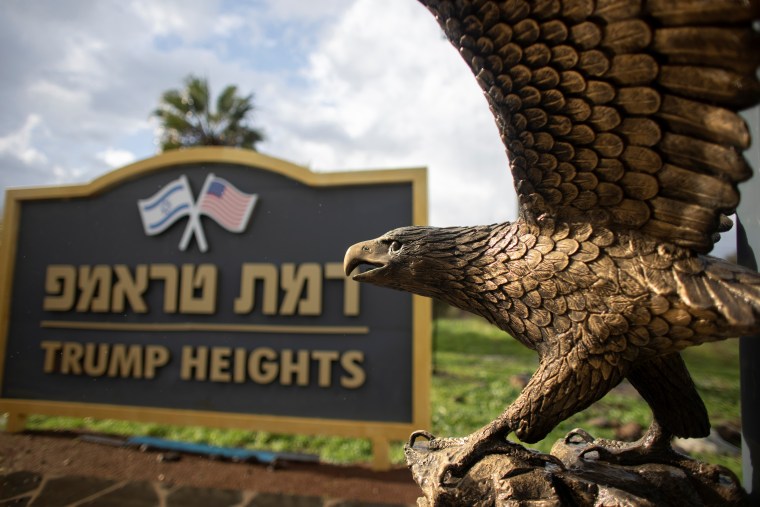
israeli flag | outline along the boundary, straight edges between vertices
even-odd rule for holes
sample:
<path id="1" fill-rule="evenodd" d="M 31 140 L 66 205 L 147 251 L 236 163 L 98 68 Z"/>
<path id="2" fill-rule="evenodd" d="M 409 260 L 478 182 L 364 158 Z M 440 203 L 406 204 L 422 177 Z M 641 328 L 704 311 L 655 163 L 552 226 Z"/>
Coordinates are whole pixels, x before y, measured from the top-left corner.
<path id="1" fill-rule="evenodd" d="M 190 215 L 193 211 L 195 206 L 190 186 L 186 176 L 182 175 L 181 177 L 169 183 L 152 196 L 146 199 L 138 200 L 138 207 L 146 235 L 152 236 L 161 233 L 181 218 Z"/>

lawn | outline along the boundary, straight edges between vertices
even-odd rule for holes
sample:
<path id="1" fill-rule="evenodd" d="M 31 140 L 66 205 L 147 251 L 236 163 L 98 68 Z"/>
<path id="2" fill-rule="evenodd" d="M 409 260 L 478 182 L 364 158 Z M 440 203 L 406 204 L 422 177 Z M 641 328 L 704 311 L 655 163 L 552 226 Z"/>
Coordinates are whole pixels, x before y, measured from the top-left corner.
<path id="1" fill-rule="evenodd" d="M 519 394 L 521 381 L 530 376 L 537 364 L 536 355 L 502 332 L 478 319 L 438 319 L 434 324 L 432 403 L 432 433 L 441 436 L 464 436 L 492 420 Z M 26 427 L 30 429 L 82 429 L 120 435 L 146 435 L 178 440 L 224 446 L 319 454 L 324 461 L 343 463 L 365 462 L 370 460 L 371 447 L 368 441 L 333 437 L 286 436 L 269 433 L 118 421 L 39 416 L 31 416 Z M 738 340 L 692 347 L 683 353 L 710 414 L 713 425 L 725 422 L 736 423 L 740 422 Z M 646 428 L 651 420 L 650 408 L 630 389 L 617 389 L 585 411 L 561 423 L 547 438 L 531 447 L 547 452 L 555 441 L 575 427 L 582 427 L 595 436 L 609 438 L 614 437 L 614 430 L 606 426 L 633 421 Z M 740 459 L 721 456 L 700 456 L 700 458 L 729 467 L 740 476 Z M 392 459 L 398 463 L 404 462 L 400 443 L 392 449 Z"/>

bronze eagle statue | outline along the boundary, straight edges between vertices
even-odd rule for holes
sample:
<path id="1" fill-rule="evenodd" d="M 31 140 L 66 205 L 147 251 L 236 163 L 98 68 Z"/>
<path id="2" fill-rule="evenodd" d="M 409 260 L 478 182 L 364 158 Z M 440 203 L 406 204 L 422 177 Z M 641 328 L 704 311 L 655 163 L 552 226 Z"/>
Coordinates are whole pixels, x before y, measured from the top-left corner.
<path id="1" fill-rule="evenodd" d="M 438 478 L 461 474 L 485 448 L 502 445 L 510 432 L 529 444 L 540 440 L 561 421 L 591 405 L 626 377 L 651 407 L 654 421 L 642 441 L 598 449 L 602 458 L 632 461 L 669 450 L 671 436 L 702 437 L 709 433 L 708 414 L 679 353 L 685 347 L 760 331 L 760 274 L 708 254 L 740 201 L 737 185 L 753 173 L 741 152 L 751 144 L 748 128 L 736 111 L 757 104 L 760 94 L 757 76 L 760 48 L 753 24 L 760 16 L 760 0 L 423 0 L 481 85 L 505 145 L 519 200 L 519 217 L 515 222 L 473 227 L 404 227 L 350 247 L 345 258 L 346 274 L 365 264 L 372 268 L 354 275 L 355 280 L 435 298 L 482 316 L 539 354 L 539 367 L 517 399 L 492 422 L 465 439 L 464 449 Z"/>

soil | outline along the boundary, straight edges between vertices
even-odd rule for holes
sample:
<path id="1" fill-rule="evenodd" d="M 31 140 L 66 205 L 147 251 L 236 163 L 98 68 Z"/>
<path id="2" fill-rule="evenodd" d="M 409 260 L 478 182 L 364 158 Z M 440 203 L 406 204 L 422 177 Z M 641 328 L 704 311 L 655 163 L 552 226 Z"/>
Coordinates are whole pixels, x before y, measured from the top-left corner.
<path id="1" fill-rule="evenodd" d="M 259 464 L 239 463 L 212 460 L 201 456 L 164 454 L 152 451 L 142 452 L 136 448 L 116 447 L 83 441 L 74 433 L 26 432 L 19 434 L 0 433 L 0 476 L 22 470 L 49 476 L 85 476 L 119 480 L 162 482 L 173 485 L 243 490 L 335 498 L 364 502 L 414 505 L 421 492 L 407 468 L 396 468 L 378 473 L 362 466 L 344 466 L 314 463 L 285 462 L 274 468 Z"/>

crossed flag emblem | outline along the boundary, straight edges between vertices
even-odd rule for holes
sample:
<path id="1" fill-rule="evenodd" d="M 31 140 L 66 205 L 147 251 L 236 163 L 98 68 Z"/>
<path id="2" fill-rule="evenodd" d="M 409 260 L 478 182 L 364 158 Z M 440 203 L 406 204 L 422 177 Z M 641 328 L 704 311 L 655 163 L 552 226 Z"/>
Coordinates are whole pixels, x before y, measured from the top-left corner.
<path id="1" fill-rule="evenodd" d="M 188 216 L 189 220 L 179 245 L 180 250 L 185 252 L 194 234 L 201 252 L 207 252 L 208 246 L 200 219 L 201 214 L 207 216 L 230 232 L 240 233 L 245 230 L 254 207 L 258 198 L 257 194 L 246 194 L 224 179 L 209 173 L 206 178 L 198 200 L 194 201 L 189 182 L 185 174 L 170 182 L 149 198 L 138 200 L 138 207 L 146 235 L 151 236 L 160 234 L 183 217 Z"/>

